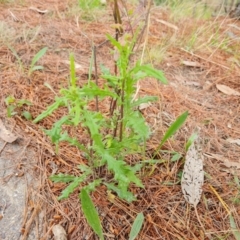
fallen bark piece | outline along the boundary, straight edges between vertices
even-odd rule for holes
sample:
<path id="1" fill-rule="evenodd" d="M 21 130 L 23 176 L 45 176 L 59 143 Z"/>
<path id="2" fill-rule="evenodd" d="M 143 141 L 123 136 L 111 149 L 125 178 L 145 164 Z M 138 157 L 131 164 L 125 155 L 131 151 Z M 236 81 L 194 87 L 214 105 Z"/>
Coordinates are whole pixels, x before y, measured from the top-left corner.
<path id="1" fill-rule="evenodd" d="M 191 204 L 195 207 L 196 207 L 200 200 L 202 191 L 202 186 L 204 182 L 203 160 L 202 154 L 199 152 L 194 143 L 192 143 L 192 144 L 189 148 L 186 155 L 186 159 L 184 167 L 183 172 L 181 183 L 183 195 L 187 202 Z"/>
<path id="2" fill-rule="evenodd" d="M 14 134 L 5 128 L 5 127 L 2 121 L 0 119 L 0 138 L 5 141 L 5 142 L 10 143 L 14 142 L 18 137 Z"/>
<path id="3" fill-rule="evenodd" d="M 54 236 L 54 240 L 67 240 L 67 235 L 65 230 L 61 225 L 57 224 L 58 225 L 53 226 L 52 231 Z"/>

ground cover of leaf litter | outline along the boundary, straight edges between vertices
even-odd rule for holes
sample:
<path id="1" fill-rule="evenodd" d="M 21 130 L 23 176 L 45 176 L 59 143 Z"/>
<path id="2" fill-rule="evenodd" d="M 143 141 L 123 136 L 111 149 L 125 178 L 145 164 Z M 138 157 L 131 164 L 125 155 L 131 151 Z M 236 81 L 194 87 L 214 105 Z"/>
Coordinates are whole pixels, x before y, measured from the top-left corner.
<path id="1" fill-rule="evenodd" d="M 147 79 L 141 82 L 139 94 L 159 96 L 159 101 L 141 110 L 151 127 L 153 134 L 147 144 L 149 156 L 158 145 L 170 124 L 182 113 L 187 110 L 191 113 L 186 123 L 177 134 L 164 145 L 163 149 L 178 152 L 184 157 L 184 145 L 194 130 L 199 126 L 204 158 L 205 179 L 201 200 L 197 207 L 199 217 L 207 233 L 205 235 L 193 209 L 186 204 L 181 190 L 179 174 L 183 168 L 184 158 L 171 162 L 171 154 L 161 152 L 158 157 L 164 160 L 162 164 L 158 164 L 145 169 L 141 173 L 145 189 L 130 187 L 138 199 L 130 204 L 116 198 L 110 200 L 106 187 L 99 187 L 91 196 L 98 210 L 106 239 L 128 239 L 130 230 L 137 213 L 144 212 L 145 220 L 138 239 L 236 239 L 231 228 L 229 220 L 229 210 L 233 216 L 238 230 L 240 226 L 240 188 L 238 180 L 240 176 L 240 104 L 240 55 L 240 22 L 222 15 L 208 20 L 196 20 L 190 16 L 176 19 L 167 7 L 152 7 L 148 31 L 139 45 L 139 50 L 131 60 L 135 61 L 141 57 L 142 50 L 145 46 L 144 63 L 151 63 L 157 68 L 163 70 L 170 84 L 164 86 L 153 79 Z M 21 111 L 28 110 L 35 117 L 54 101 L 54 93 L 45 86 L 46 81 L 57 92 L 62 87 L 68 85 L 69 69 L 69 53 L 74 52 L 80 87 L 87 81 L 89 64 L 91 53 L 91 44 L 99 45 L 106 40 L 106 33 L 114 35 L 112 10 L 109 5 L 86 20 L 86 16 L 70 1 L 47 0 L 42 3 L 38 1 L 29 1 L 0 4 L 0 84 L 1 108 L 0 117 L 4 125 L 18 137 L 14 143 L 0 142 L 1 153 L 0 158 L 0 239 L 53 239 L 51 228 L 58 223 L 65 229 L 68 239 L 97 239 L 88 225 L 81 211 L 78 197 L 79 189 L 66 200 L 58 202 L 57 198 L 66 185 L 52 183 L 48 177 L 53 173 L 71 173 L 78 174 L 77 166 L 85 161 L 83 155 L 75 148 L 62 143 L 58 154 L 48 138 L 43 133 L 42 128 L 50 128 L 54 122 L 64 114 L 64 109 L 36 124 L 21 117 Z M 35 71 L 29 78 L 26 73 L 20 71 L 18 61 L 9 48 L 10 44 L 21 59 L 24 66 L 29 66 L 32 58 L 43 47 L 48 47 L 47 53 L 38 63 L 44 66 L 44 71 Z M 26 106 L 15 110 L 19 113 L 12 118 L 6 118 L 6 106 L 4 100 L 9 94 L 18 99 L 26 99 L 32 102 L 32 106 Z M 108 43 L 98 48 L 97 61 L 113 69 L 114 65 L 111 45 Z M 210 26 L 204 30 L 207 34 L 199 34 L 190 49 L 192 33 L 198 26 Z M 213 29 L 219 25 L 217 37 L 208 33 L 208 29 Z M 222 44 L 229 35 L 233 36 L 226 45 Z M 130 161 L 137 161 L 139 156 L 132 156 Z M 108 106 L 100 104 L 101 108 L 107 111 Z M 226 86 L 238 92 L 231 92 Z M 49 11 L 42 13 L 36 9 Z M 215 45 L 209 43 L 216 41 Z"/>

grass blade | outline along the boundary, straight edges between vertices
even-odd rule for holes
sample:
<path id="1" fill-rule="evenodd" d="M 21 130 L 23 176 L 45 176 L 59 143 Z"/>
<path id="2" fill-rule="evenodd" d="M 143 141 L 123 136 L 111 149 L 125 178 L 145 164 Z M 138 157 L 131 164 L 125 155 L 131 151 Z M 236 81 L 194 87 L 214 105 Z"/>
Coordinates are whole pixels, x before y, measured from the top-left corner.
<path id="1" fill-rule="evenodd" d="M 175 134 L 177 130 L 181 127 L 186 120 L 186 119 L 188 116 L 188 111 L 185 112 L 177 118 L 175 122 L 169 127 L 162 140 L 156 151 L 157 152 L 167 140 L 168 139 L 173 135 Z"/>
<path id="2" fill-rule="evenodd" d="M 48 48 L 46 47 L 42 49 L 33 57 L 31 64 L 30 69 L 33 69 L 33 67 L 38 60 L 45 54 Z"/>
<path id="3" fill-rule="evenodd" d="M 188 140 L 185 147 L 185 148 L 187 152 L 189 148 L 197 138 L 198 136 L 198 134 L 197 133 L 193 133 Z"/>
<path id="4" fill-rule="evenodd" d="M 100 219 L 93 203 L 89 195 L 85 189 L 82 189 L 80 194 L 81 204 L 82 209 L 85 216 L 89 224 L 95 233 L 97 234 L 100 239 L 100 240 L 104 240 Z"/>
<path id="5" fill-rule="evenodd" d="M 235 221 L 232 215 L 229 215 L 230 224 L 232 232 L 236 240 L 240 240 L 240 230 L 238 229 L 237 228 Z"/>
<path id="6" fill-rule="evenodd" d="M 139 213 L 134 221 L 134 222 L 131 229 L 129 237 L 129 240 L 134 240 L 136 238 L 140 231 L 142 227 L 144 221 L 144 217 L 143 213 Z"/>

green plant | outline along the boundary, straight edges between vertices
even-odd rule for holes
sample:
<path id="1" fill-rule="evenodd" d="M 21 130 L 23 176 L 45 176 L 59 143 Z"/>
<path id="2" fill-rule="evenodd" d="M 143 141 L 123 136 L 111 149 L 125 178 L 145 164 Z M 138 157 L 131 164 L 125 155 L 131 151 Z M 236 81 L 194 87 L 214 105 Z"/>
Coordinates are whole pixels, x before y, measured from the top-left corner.
<path id="1" fill-rule="evenodd" d="M 45 131 L 56 145 L 61 141 L 66 141 L 84 151 L 90 163 L 89 165 L 93 164 L 90 172 L 90 167 L 86 167 L 80 179 L 74 176 L 67 182 L 72 182 L 64 191 L 60 197 L 60 199 L 67 197 L 78 186 L 80 182 L 85 182 L 95 169 L 104 166 L 112 173 L 114 177 L 111 182 L 103 182 L 108 188 L 116 192 L 122 198 L 130 202 L 135 199 L 132 193 L 128 191 L 129 184 L 134 183 L 139 187 L 143 187 L 141 181 L 137 176 L 136 172 L 141 169 L 141 163 L 134 166 L 128 165 L 125 160 L 126 156 L 135 153 L 140 153 L 144 147 L 144 143 L 148 138 L 150 133 L 149 129 L 140 113 L 135 110 L 138 105 L 142 103 L 156 100 L 156 97 L 148 97 L 140 98 L 136 101 L 132 101 L 132 97 L 136 90 L 135 85 L 138 80 L 149 76 L 154 77 L 164 83 L 168 83 L 167 82 L 162 72 L 154 69 L 148 65 L 141 66 L 138 62 L 132 69 L 129 64 L 129 59 L 133 45 L 133 40 L 131 43 L 127 42 L 123 46 L 109 35 L 108 37 L 112 44 L 118 49 L 120 56 L 118 60 L 119 76 L 112 75 L 108 69 L 102 68 L 103 74 L 102 76 L 106 81 L 102 89 L 91 81 L 80 89 L 76 84 L 74 61 L 73 55 L 70 56 L 71 68 L 70 84 L 69 89 L 63 89 L 60 91 L 61 97 L 56 97 L 55 102 L 45 111 L 37 117 L 34 121 L 36 123 L 51 114 L 57 109 L 64 106 L 68 108 L 68 115 L 64 116 L 54 124 L 53 129 Z M 116 106 L 111 109 L 110 118 L 97 111 L 93 111 L 88 108 L 89 104 L 96 97 L 103 99 L 111 97 Z M 92 142 L 91 146 L 85 146 L 79 142 L 77 138 L 70 137 L 67 132 L 62 131 L 63 125 L 78 126 L 85 128 Z M 61 175 L 57 177 L 53 176 L 51 179 L 55 181 L 60 181 L 65 176 Z M 99 177 L 98 182 L 99 185 L 103 180 Z"/>
<path id="2" fill-rule="evenodd" d="M 97 18 L 102 16 L 104 13 L 104 8 L 103 10 L 104 4 L 101 3 L 101 0 L 78 0 L 78 6 L 77 8 L 75 7 L 70 11 L 72 12 L 76 12 L 76 9 L 79 10 L 80 10 L 81 18 L 82 18 L 88 21 L 96 20 Z M 102 11 L 99 11 L 100 10 Z"/>
<path id="3" fill-rule="evenodd" d="M 28 71 L 28 77 L 30 77 L 33 72 L 37 70 L 41 70 L 45 67 L 41 66 L 35 66 L 35 65 L 39 60 L 42 56 L 43 57 L 46 52 L 48 48 L 46 47 L 42 48 L 37 54 L 36 53 L 32 60 Z M 14 48 L 8 44 L 7 45 L 7 46 L 11 51 L 14 56 L 15 56 L 17 60 L 21 71 L 24 72 L 25 68 L 25 67 L 21 59 Z"/>
<path id="4" fill-rule="evenodd" d="M 101 5 L 102 5 L 100 0 L 79 0 L 79 7 L 84 10 L 90 10 L 101 7 Z"/>
<path id="5" fill-rule="evenodd" d="M 10 117 L 11 117 L 20 113 L 17 110 L 20 108 L 24 105 L 26 105 L 30 106 L 31 104 L 31 102 L 27 100 L 23 99 L 18 100 L 13 97 L 11 95 L 6 98 L 5 97 L 5 102 L 7 106 L 7 116 Z M 32 118 L 32 117 L 29 111 L 22 111 L 21 114 L 24 117 L 28 120 L 31 120 Z"/>
<path id="6" fill-rule="evenodd" d="M 118 56 L 117 64 L 119 71 L 118 75 L 113 75 L 107 67 L 102 66 L 102 78 L 106 80 L 101 88 L 95 83 L 89 79 L 88 83 L 81 88 L 77 86 L 76 79 L 74 58 L 72 54 L 70 56 L 70 76 L 69 87 L 60 90 L 60 96 L 55 96 L 55 102 L 51 105 L 34 120 L 35 124 L 50 115 L 56 110 L 63 107 L 67 109 L 68 113 L 57 121 L 50 130 L 45 130 L 45 132 L 56 146 L 57 152 L 60 141 L 64 141 L 75 146 L 85 153 L 88 164 L 79 166 L 80 176 L 61 174 L 51 176 L 50 179 L 55 182 L 63 182 L 69 184 L 62 192 L 58 199 L 65 199 L 78 188 L 82 189 L 80 195 L 83 211 L 89 223 L 95 232 L 101 239 L 102 234 L 99 230 L 99 226 L 95 229 L 96 221 L 95 212 L 87 213 L 85 208 L 92 208 L 92 204 L 88 206 L 89 199 L 85 194 L 95 190 L 97 186 L 104 184 L 110 191 L 114 191 L 120 198 L 130 202 L 136 199 L 129 189 L 129 185 L 133 183 L 139 187 L 144 187 L 137 173 L 145 165 L 144 161 L 133 164 L 127 163 L 127 157 L 132 154 L 137 154 L 144 153 L 146 141 L 150 137 L 150 132 L 149 128 L 140 112 L 135 109 L 142 103 L 158 100 L 152 96 L 146 96 L 133 101 L 133 96 L 136 90 L 135 84 L 141 79 L 148 77 L 154 77 L 166 85 L 167 81 L 162 72 L 153 68 L 148 65 L 142 65 L 138 62 L 132 67 L 129 61 L 131 55 L 135 40 L 131 41 L 125 36 L 125 44 L 122 45 L 112 37 L 108 36 L 109 41 L 114 45 L 118 52 Z M 78 136 L 70 136 L 68 132 L 64 130 L 66 126 L 81 127 L 89 137 L 89 144 L 83 144 Z M 177 120 L 178 126 L 175 122 L 161 143 L 160 146 L 180 127 L 187 116 L 187 112 Z M 111 101 L 109 114 L 102 113 L 98 108 L 97 102 L 102 101 L 108 101 L 110 97 Z M 92 109 L 88 106 L 96 99 L 96 109 Z M 137 228 L 135 224 L 135 231 L 133 231 L 131 239 L 134 239 Z M 105 168 L 104 175 L 101 173 Z M 100 167 L 102 171 L 98 171 Z"/>
<path id="7" fill-rule="evenodd" d="M 142 227 L 142 225 L 144 221 L 144 217 L 143 213 L 139 213 L 134 221 L 134 222 L 131 229 L 129 237 L 129 240 L 134 240 L 139 233 Z"/>
<path id="8" fill-rule="evenodd" d="M 32 73 L 33 72 L 37 70 L 41 70 L 45 67 L 41 66 L 38 65 L 36 67 L 35 65 L 39 60 L 40 58 L 44 56 L 48 48 L 46 47 L 45 47 L 41 49 L 33 58 L 31 62 L 30 67 L 28 73 L 29 78 Z"/>

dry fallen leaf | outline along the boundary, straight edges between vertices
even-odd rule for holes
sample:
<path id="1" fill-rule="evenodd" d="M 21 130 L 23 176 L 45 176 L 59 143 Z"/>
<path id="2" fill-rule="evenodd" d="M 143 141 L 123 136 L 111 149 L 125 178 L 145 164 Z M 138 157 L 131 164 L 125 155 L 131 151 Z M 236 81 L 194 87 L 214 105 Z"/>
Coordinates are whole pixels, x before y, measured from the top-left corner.
<path id="1" fill-rule="evenodd" d="M 180 29 L 175 25 L 172 24 L 161 19 L 154 19 L 158 22 L 164 24 L 164 25 L 173 29 L 177 31 Z"/>
<path id="2" fill-rule="evenodd" d="M 45 9 L 47 10 L 41 10 L 35 7 L 29 7 L 30 10 L 35 11 L 39 13 L 44 14 L 49 12 L 49 10 Z"/>
<path id="3" fill-rule="evenodd" d="M 236 144 L 240 146 L 240 139 L 227 138 L 229 139 L 226 140 L 230 143 Z"/>
<path id="4" fill-rule="evenodd" d="M 227 95 L 240 96 L 240 92 L 237 91 L 225 85 L 220 84 L 216 84 L 217 89 L 223 93 L 225 93 Z"/>
<path id="5" fill-rule="evenodd" d="M 198 62 L 188 61 L 182 61 L 182 64 L 186 66 L 193 67 L 201 67 L 201 66 Z"/>
<path id="6" fill-rule="evenodd" d="M 1 138 L 6 142 L 11 143 L 15 141 L 18 137 L 14 134 L 5 128 L 5 127 L 2 121 L 0 119 L 0 138 Z"/>
<path id="7" fill-rule="evenodd" d="M 206 156 L 212 158 L 216 159 L 222 162 L 221 164 L 228 168 L 233 168 L 240 169 L 240 162 L 236 162 L 230 161 L 223 156 L 218 154 L 206 153 Z"/>
<path id="8" fill-rule="evenodd" d="M 62 226 L 58 224 L 54 226 L 53 225 L 52 231 L 54 236 L 54 240 L 67 240 L 67 236 L 66 232 Z"/>
<path id="9" fill-rule="evenodd" d="M 202 154 L 197 150 L 195 145 L 193 142 L 192 144 L 189 148 L 186 155 L 186 159 L 183 171 L 181 183 L 183 195 L 187 202 L 191 204 L 195 207 L 196 207 L 200 200 L 202 191 L 202 186 L 204 182 L 203 160 Z"/>

